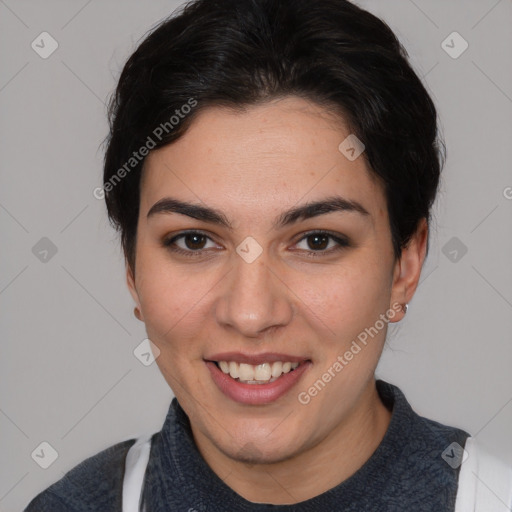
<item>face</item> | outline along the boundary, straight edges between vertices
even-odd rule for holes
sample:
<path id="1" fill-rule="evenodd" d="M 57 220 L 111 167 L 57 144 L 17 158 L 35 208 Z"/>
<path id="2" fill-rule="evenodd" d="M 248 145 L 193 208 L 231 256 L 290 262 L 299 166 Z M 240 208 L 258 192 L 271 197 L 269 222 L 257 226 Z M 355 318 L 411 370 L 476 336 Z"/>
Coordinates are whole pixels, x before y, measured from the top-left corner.
<path id="1" fill-rule="evenodd" d="M 394 259 L 386 202 L 382 189 L 368 171 L 363 156 L 351 161 L 337 147 L 351 133 L 319 106 L 291 97 L 238 112 L 213 107 L 200 113 L 184 136 L 173 144 L 150 153 L 146 160 L 142 182 L 137 238 L 135 279 L 128 268 L 128 284 L 146 325 L 148 336 L 161 352 L 156 363 L 190 419 L 195 436 L 202 438 L 231 459 L 273 462 L 287 459 L 318 444 L 354 415 L 371 383 L 384 344 L 387 322 L 401 320 L 400 305 L 410 299 L 417 265 L 404 265 Z"/>

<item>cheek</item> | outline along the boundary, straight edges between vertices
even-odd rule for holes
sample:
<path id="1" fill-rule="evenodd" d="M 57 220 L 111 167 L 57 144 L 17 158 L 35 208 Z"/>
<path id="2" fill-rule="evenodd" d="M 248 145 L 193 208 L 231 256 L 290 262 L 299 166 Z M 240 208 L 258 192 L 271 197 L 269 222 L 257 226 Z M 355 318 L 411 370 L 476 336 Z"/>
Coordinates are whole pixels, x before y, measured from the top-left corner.
<path id="1" fill-rule="evenodd" d="M 196 338 L 204 322 L 207 299 L 204 294 L 214 286 L 215 280 L 206 273 L 192 272 L 183 267 L 172 266 L 161 258 L 150 256 L 146 257 L 142 256 L 140 260 L 141 278 L 138 289 L 146 327 L 153 337 L 152 340 L 164 349 L 180 342 L 180 349 L 193 346 L 186 341 Z"/>
<path id="2" fill-rule="evenodd" d="M 304 298 L 302 310 L 308 317 L 317 318 L 316 322 L 323 326 L 323 330 L 330 333 L 329 339 L 338 342 L 356 334 L 362 329 L 373 324 L 380 314 L 386 311 L 388 307 L 390 289 L 389 280 L 385 274 L 378 266 L 361 264 L 364 258 L 360 258 L 351 265 L 335 266 L 328 272 L 320 276 L 310 277 L 306 280 L 302 279 L 297 279 L 296 289 L 300 287 L 301 291 L 298 295 Z"/>

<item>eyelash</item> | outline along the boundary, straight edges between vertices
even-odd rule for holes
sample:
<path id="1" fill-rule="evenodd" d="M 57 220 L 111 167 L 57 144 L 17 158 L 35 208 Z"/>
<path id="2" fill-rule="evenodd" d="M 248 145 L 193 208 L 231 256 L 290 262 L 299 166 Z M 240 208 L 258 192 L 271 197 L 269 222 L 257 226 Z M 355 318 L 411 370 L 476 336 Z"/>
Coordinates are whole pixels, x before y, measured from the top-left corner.
<path id="1" fill-rule="evenodd" d="M 336 242 L 338 246 L 327 250 L 316 250 L 318 251 L 309 250 L 307 257 L 315 258 L 327 256 L 351 246 L 350 242 L 346 238 L 342 237 L 337 234 L 327 231 L 317 230 L 313 230 L 303 234 L 303 236 L 294 244 L 296 245 L 309 237 L 315 235 L 324 235 Z M 213 241 L 206 233 L 199 231 L 192 230 L 188 231 L 184 231 L 168 239 L 163 240 L 163 247 L 175 253 L 183 255 L 187 257 L 198 257 L 203 256 L 202 252 L 208 249 L 189 250 L 185 250 L 174 245 L 177 240 L 183 238 L 187 235 L 198 235 L 203 236 Z"/>

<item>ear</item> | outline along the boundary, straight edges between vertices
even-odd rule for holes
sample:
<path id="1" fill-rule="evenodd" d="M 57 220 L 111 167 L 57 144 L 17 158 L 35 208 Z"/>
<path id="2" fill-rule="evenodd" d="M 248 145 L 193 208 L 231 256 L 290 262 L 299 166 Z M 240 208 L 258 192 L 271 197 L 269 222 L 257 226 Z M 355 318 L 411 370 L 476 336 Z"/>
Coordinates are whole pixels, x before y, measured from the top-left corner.
<path id="1" fill-rule="evenodd" d="M 128 288 L 136 305 L 136 312 L 138 309 L 138 313 L 134 313 L 139 320 L 144 321 L 140 301 L 136 287 L 135 280 L 131 266 L 126 261 L 126 279 Z"/>
<path id="2" fill-rule="evenodd" d="M 402 249 L 400 259 L 395 263 L 392 287 L 390 307 L 395 311 L 399 310 L 399 314 L 395 315 L 392 322 L 399 322 L 405 315 L 405 311 L 397 308 L 397 304 L 404 306 L 411 301 L 418 285 L 421 272 L 426 255 L 428 238 L 428 225 L 426 219 L 422 218 L 418 224 L 416 231 L 405 248 Z"/>

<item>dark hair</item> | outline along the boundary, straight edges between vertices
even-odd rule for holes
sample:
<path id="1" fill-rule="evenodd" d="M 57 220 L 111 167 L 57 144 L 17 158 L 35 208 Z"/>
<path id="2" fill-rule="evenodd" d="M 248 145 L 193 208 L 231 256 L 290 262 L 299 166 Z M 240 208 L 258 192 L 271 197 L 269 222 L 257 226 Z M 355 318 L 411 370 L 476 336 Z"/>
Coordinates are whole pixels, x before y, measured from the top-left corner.
<path id="1" fill-rule="evenodd" d="M 113 226 L 121 232 L 121 242 L 127 262 L 135 272 L 135 248 L 140 195 L 140 180 L 145 151 L 139 148 L 151 149 L 165 146 L 181 137 L 201 110 L 213 106 L 223 106 L 237 109 L 293 94 L 311 100 L 339 115 L 350 129 L 366 146 L 364 155 L 372 173 L 382 184 L 386 198 L 395 257 L 399 258 L 422 218 L 430 222 L 430 210 L 436 195 L 440 172 L 444 162 L 444 144 L 438 137 L 436 109 L 424 86 L 409 64 L 407 53 L 387 24 L 368 12 L 345 0 L 196 0 L 186 5 L 151 31 L 126 63 L 109 106 L 110 131 L 104 166 L 104 188 L 108 215 Z"/>

